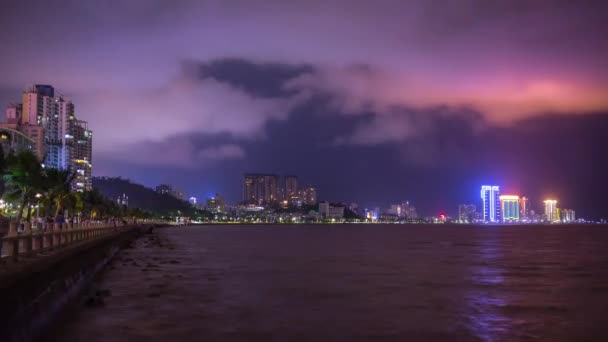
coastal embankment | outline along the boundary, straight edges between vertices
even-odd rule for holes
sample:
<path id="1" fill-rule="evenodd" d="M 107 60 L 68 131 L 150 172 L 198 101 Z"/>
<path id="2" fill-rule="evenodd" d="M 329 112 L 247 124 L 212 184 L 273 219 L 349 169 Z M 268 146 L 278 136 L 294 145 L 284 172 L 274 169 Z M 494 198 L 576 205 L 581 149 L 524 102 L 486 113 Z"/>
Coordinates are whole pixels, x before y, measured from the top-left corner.
<path id="1" fill-rule="evenodd" d="M 0 335 L 3 341 L 33 341 L 50 329 L 55 320 L 60 317 L 63 309 L 81 295 L 93 279 L 122 248 L 126 248 L 139 237 L 149 232 L 159 224 L 140 224 L 126 226 L 91 239 L 86 239 L 50 249 L 44 249 L 15 261 L 8 257 L 2 258 L 0 266 Z"/>

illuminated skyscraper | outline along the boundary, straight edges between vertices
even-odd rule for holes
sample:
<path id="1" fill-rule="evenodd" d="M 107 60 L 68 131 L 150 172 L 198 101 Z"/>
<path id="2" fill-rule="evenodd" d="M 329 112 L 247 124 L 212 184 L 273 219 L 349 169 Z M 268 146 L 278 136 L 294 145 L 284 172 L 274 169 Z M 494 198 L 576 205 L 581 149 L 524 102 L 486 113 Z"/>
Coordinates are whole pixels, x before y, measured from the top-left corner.
<path id="1" fill-rule="evenodd" d="M 287 175 L 289 176 L 285 176 L 285 187 L 284 200 L 286 200 L 290 203 L 298 199 L 298 181 L 297 177 L 292 175 Z"/>
<path id="2" fill-rule="evenodd" d="M 88 129 L 86 121 L 76 120 L 74 104 L 68 99 L 60 95 L 55 95 L 55 89 L 49 85 L 30 85 L 22 94 L 22 104 L 12 105 L 6 110 L 7 122 L 0 127 L 14 130 L 22 133 L 32 140 L 31 149 L 39 158 L 46 167 L 74 172 L 76 176 L 72 184 L 72 188 L 77 191 L 92 190 L 92 132 Z"/>
<path id="3" fill-rule="evenodd" d="M 529 220 L 529 209 L 530 211 L 529 204 L 529 199 L 526 197 L 520 197 L 519 204 L 519 216 L 520 220 L 525 221 Z"/>
<path id="4" fill-rule="evenodd" d="M 245 174 L 243 181 L 243 200 L 245 203 L 259 205 L 270 205 L 279 202 L 279 176 L 275 175 L 261 174 Z"/>
<path id="5" fill-rule="evenodd" d="M 561 217 L 562 222 L 567 223 L 571 223 L 576 221 L 575 211 L 570 209 L 562 209 L 561 212 L 562 212 Z"/>
<path id="6" fill-rule="evenodd" d="M 499 198 L 500 193 L 499 186 L 485 185 L 481 187 L 481 194 L 483 214 L 483 218 L 484 222 L 500 222 L 501 218 L 501 214 Z"/>
<path id="7" fill-rule="evenodd" d="M 519 221 L 519 215 L 520 211 L 519 204 L 519 196 L 513 195 L 502 195 L 498 198 L 500 199 L 500 203 L 502 218 L 502 222 L 515 222 Z"/>
<path id="8" fill-rule="evenodd" d="M 553 222 L 557 221 L 558 218 L 557 213 L 557 206 L 556 208 L 557 202 L 558 201 L 549 199 L 544 201 L 545 207 L 545 214 L 547 222 Z"/>

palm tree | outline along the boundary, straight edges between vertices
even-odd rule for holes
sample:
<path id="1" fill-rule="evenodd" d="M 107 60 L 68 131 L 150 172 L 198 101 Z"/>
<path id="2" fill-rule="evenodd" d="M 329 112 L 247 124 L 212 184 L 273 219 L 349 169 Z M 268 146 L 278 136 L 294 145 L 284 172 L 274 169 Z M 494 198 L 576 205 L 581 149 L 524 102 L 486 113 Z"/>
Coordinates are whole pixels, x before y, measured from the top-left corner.
<path id="1" fill-rule="evenodd" d="M 6 159 L 6 169 L 3 178 L 5 182 L 5 192 L 4 196 L 9 200 L 20 202 L 16 220 L 17 224 L 20 224 L 23 214 L 23 210 L 34 197 L 42 187 L 42 167 L 36 155 L 30 151 L 23 151 L 13 155 L 9 155 Z"/>
<path id="2" fill-rule="evenodd" d="M 95 189 L 91 191 L 86 191 L 80 195 L 82 203 L 82 209 L 83 215 L 87 216 L 92 219 L 98 219 L 102 217 L 108 210 L 110 206 L 107 199 L 100 193 Z"/>
<path id="3" fill-rule="evenodd" d="M 6 159 L 4 153 L 4 151 L 2 147 L 0 147 L 0 175 L 4 175 L 5 174 L 6 164 Z M 1 176 L 0 179 L 0 197 L 2 197 L 2 195 L 4 192 L 4 181 Z"/>
<path id="4" fill-rule="evenodd" d="M 52 168 L 45 169 L 44 186 L 49 198 L 55 206 L 55 217 L 59 216 L 63 209 L 71 203 L 73 195 L 71 191 L 71 185 L 76 175 L 75 173 L 67 170 L 60 170 Z"/>

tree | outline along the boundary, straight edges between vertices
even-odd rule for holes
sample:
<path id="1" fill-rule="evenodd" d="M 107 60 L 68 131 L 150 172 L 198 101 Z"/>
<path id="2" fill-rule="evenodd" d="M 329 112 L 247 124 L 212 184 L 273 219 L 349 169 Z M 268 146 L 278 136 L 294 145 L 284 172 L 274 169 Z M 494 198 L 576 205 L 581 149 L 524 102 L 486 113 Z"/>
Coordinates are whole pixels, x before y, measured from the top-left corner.
<path id="1" fill-rule="evenodd" d="M 50 200 L 55 206 L 55 217 L 59 216 L 66 206 L 75 202 L 73 193 L 71 191 L 71 184 L 75 177 L 76 173 L 66 170 L 61 170 L 51 168 L 45 169 L 44 176 L 44 188 Z"/>
<path id="2" fill-rule="evenodd" d="M 6 167 L 6 159 L 4 153 L 4 151 L 2 147 L 0 147 L 0 174 L 3 175 L 4 175 Z M 4 186 L 4 181 L 1 176 L 0 179 L 0 197 L 2 197 L 2 195 L 4 192 L 5 187 Z"/>
<path id="3" fill-rule="evenodd" d="M 5 182 L 5 192 L 4 197 L 10 200 L 19 202 L 19 207 L 16 219 L 17 224 L 20 224 L 23 214 L 23 210 L 33 199 L 38 191 L 42 188 L 43 182 L 42 167 L 36 155 L 30 151 L 23 151 L 16 154 L 10 155 L 6 159 L 6 169 L 3 178 Z"/>
<path id="4" fill-rule="evenodd" d="M 91 191 L 87 191 L 80 194 L 82 212 L 84 216 L 94 219 L 99 219 L 109 213 L 114 203 L 105 198 L 104 196 L 95 189 Z"/>

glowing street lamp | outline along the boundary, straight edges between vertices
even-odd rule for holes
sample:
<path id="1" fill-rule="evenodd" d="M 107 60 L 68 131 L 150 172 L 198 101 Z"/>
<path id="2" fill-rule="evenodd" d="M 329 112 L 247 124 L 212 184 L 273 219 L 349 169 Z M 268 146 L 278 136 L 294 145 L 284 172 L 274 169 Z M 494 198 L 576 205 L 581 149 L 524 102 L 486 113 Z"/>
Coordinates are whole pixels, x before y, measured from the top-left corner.
<path id="1" fill-rule="evenodd" d="M 38 200 L 38 202 L 36 208 L 36 223 L 38 223 L 39 219 L 40 201 L 42 194 L 41 193 L 37 193 L 35 196 Z"/>

